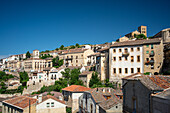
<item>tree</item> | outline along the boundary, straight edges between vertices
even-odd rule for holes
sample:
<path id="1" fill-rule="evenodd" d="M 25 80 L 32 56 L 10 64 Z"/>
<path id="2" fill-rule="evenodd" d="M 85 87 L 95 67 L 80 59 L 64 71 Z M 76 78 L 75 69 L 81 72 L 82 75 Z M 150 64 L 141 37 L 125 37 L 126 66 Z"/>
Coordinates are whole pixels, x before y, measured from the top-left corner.
<path id="1" fill-rule="evenodd" d="M 58 51 L 60 49 L 58 48 L 54 49 Z"/>
<path id="2" fill-rule="evenodd" d="M 64 45 L 61 45 L 60 48 L 60 50 L 64 50 Z"/>
<path id="3" fill-rule="evenodd" d="M 26 58 L 30 58 L 31 56 L 30 52 L 28 51 L 27 50 L 26 57 Z"/>
<path id="4" fill-rule="evenodd" d="M 80 48 L 80 46 L 77 42 L 75 46 L 78 48 Z"/>
<path id="5" fill-rule="evenodd" d="M 63 71 L 65 72 L 61 72 L 63 77 L 68 80 L 69 80 L 71 76 L 70 73 L 71 73 L 69 68 L 67 68 Z"/>
<path id="6" fill-rule="evenodd" d="M 72 45 L 71 44 L 70 49 L 75 49 L 75 47 L 76 46 Z"/>
<path id="7" fill-rule="evenodd" d="M 136 35 L 136 37 L 137 39 L 146 39 L 147 37 L 143 34 Z M 135 35 L 134 35 L 135 36 Z"/>
<path id="8" fill-rule="evenodd" d="M 94 85 L 102 85 L 100 79 L 98 77 L 98 73 L 97 72 L 93 72 L 92 76 L 89 83 L 89 87 L 94 87 Z"/>
<path id="9" fill-rule="evenodd" d="M 20 81 L 22 84 L 22 86 L 26 86 L 27 84 L 27 82 L 29 79 L 27 72 L 23 71 L 25 72 L 21 72 L 19 73 L 20 77 Z"/>
<path id="10" fill-rule="evenodd" d="M 58 55 L 57 57 L 52 59 L 53 64 L 54 65 L 52 66 L 57 68 L 63 65 L 63 59 L 59 60 L 59 59 Z"/>

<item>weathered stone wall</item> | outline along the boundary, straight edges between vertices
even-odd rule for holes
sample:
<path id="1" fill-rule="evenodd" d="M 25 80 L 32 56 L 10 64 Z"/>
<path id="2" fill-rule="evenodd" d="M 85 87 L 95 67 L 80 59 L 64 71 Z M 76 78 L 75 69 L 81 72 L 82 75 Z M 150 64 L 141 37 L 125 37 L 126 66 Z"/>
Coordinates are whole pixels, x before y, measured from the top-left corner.
<path id="1" fill-rule="evenodd" d="M 136 111 L 139 113 L 149 113 L 150 111 L 150 103 L 151 105 L 150 100 L 151 100 L 150 97 L 150 90 L 147 89 L 141 82 L 137 81 L 128 81 L 128 82 L 123 88 L 123 110 L 125 111 L 132 112 L 134 107 L 132 106 L 135 106 L 134 103 L 135 105 L 135 101 L 132 100 L 136 100 L 136 107 Z"/>

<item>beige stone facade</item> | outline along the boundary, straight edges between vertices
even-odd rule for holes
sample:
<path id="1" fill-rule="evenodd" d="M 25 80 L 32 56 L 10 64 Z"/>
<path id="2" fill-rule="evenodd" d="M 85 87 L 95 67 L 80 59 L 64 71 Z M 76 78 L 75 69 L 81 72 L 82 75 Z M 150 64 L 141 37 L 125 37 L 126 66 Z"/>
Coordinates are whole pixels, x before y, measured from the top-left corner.
<path id="1" fill-rule="evenodd" d="M 163 48 L 163 41 L 162 41 L 158 43 L 150 43 L 143 45 L 144 62 L 144 73 L 149 72 L 153 73 L 151 74 L 156 74 L 161 72 L 161 70 L 163 63 L 163 55 L 164 57 Z"/>
<path id="2" fill-rule="evenodd" d="M 92 76 L 93 71 L 88 71 L 86 72 L 87 71 L 84 72 L 79 75 L 79 79 L 83 81 L 84 85 L 87 87 L 89 87 L 89 83 Z"/>
<path id="3" fill-rule="evenodd" d="M 59 58 L 64 60 L 64 65 L 67 66 L 87 66 L 88 59 L 87 56 L 94 53 L 92 50 L 88 49 L 76 48 L 78 49 L 72 49 L 64 51 L 60 54 L 59 53 Z"/>
<path id="4" fill-rule="evenodd" d="M 144 25 L 138 27 L 138 31 L 142 34 L 144 34 L 147 38 L 147 26 L 142 26 Z"/>
<path id="5" fill-rule="evenodd" d="M 35 58 L 31 58 L 24 61 L 24 69 L 26 72 L 35 71 L 44 71 L 42 70 L 48 67 L 52 67 L 52 60 L 50 59 L 43 59 Z"/>

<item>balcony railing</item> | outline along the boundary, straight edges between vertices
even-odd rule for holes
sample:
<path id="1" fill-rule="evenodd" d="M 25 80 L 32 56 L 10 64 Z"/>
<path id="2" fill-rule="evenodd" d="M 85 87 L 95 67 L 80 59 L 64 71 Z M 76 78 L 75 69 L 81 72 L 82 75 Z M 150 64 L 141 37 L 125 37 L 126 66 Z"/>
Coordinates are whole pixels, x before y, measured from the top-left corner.
<path id="1" fill-rule="evenodd" d="M 148 63 L 153 64 L 154 62 L 154 60 L 150 60 L 150 62 Z"/>

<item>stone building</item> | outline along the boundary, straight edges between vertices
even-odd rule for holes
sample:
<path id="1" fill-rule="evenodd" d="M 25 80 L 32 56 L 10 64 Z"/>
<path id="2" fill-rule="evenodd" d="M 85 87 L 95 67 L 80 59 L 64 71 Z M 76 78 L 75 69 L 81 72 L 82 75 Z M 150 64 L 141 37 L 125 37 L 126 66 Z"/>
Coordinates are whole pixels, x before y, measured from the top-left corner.
<path id="1" fill-rule="evenodd" d="M 3 101 L 2 104 L 2 113 L 31 113 L 29 112 L 33 113 L 36 113 L 36 105 L 37 99 L 32 98 L 25 96 L 20 96 L 18 97 L 17 97 Z"/>
<path id="2" fill-rule="evenodd" d="M 163 73 L 166 74 L 170 74 L 170 44 L 168 44 L 164 46 L 164 56 L 163 67 L 162 70 L 163 68 Z"/>
<path id="3" fill-rule="evenodd" d="M 93 71 L 86 71 L 82 72 L 79 76 L 79 80 L 82 80 L 85 86 L 88 87 L 89 87 L 89 83 L 92 76 Z"/>
<path id="4" fill-rule="evenodd" d="M 153 36 L 153 38 L 162 38 L 164 44 L 166 44 L 170 43 L 170 28 L 165 28 L 167 29 L 164 29 Z"/>
<path id="5" fill-rule="evenodd" d="M 109 47 L 101 49 L 100 49 L 97 51 L 101 53 L 96 57 L 96 70 L 98 73 L 101 81 L 103 81 L 107 79 L 109 79 Z"/>
<path id="6" fill-rule="evenodd" d="M 59 54 L 59 58 L 64 60 L 64 64 L 66 67 L 71 66 L 87 66 L 88 59 L 87 56 L 94 53 L 93 51 L 89 49 L 77 48 L 75 49 L 71 49 L 63 51 L 60 53 Z"/>
<path id="7" fill-rule="evenodd" d="M 152 102 L 152 94 L 155 94 L 164 90 L 170 87 L 170 76 L 154 75 L 156 76 L 150 75 L 146 75 L 138 73 L 131 75 L 123 78 L 122 80 L 123 94 L 123 112 L 126 113 L 130 113 L 134 112 L 139 113 L 152 113 L 152 106 L 153 108 Z"/>
<path id="8" fill-rule="evenodd" d="M 64 97 L 64 99 L 63 99 L 66 103 L 67 106 L 72 108 L 72 113 L 75 113 L 79 111 L 79 107 L 78 100 L 81 95 L 83 95 L 83 92 L 91 89 L 89 88 L 78 85 L 72 85 L 70 86 L 69 86 L 65 88 L 62 89 L 62 93 Z"/>
<path id="9" fill-rule="evenodd" d="M 167 89 L 166 89 L 163 91 L 159 93 L 152 95 L 152 109 L 153 113 L 170 113 L 170 88 L 169 88 Z"/>
<path id="10" fill-rule="evenodd" d="M 122 113 L 122 94 L 121 90 L 115 90 L 111 88 L 95 88 L 88 91 L 86 91 L 83 93 L 84 94 L 80 96 L 79 101 L 79 113 L 85 113 L 83 112 L 92 113 Z"/>
<path id="11" fill-rule="evenodd" d="M 24 63 L 23 62 L 24 66 L 24 70 L 27 72 L 42 71 L 43 71 L 43 69 L 48 67 L 52 67 L 52 58 L 40 59 L 39 56 L 40 54 L 38 50 L 34 50 L 33 53 L 32 57 L 23 61 Z"/>
<path id="12" fill-rule="evenodd" d="M 157 38 L 155 39 L 150 39 L 136 40 L 132 40 L 121 42 L 116 42 L 112 45 L 111 46 L 109 50 L 109 75 L 110 81 L 120 82 L 121 78 L 138 72 L 139 73 L 143 73 L 150 72 L 153 74 L 157 74 L 161 72 L 163 61 L 163 44 L 161 39 Z"/>

